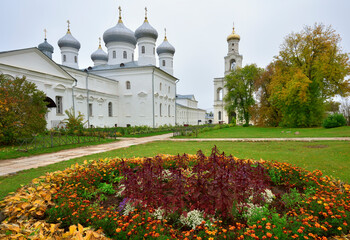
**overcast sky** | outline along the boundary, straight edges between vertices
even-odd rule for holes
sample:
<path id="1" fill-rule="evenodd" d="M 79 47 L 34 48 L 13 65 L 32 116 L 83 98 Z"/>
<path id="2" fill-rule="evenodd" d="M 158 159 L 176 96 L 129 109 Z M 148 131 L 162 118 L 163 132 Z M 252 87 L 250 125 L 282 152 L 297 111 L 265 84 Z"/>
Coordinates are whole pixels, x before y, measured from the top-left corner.
<path id="1" fill-rule="evenodd" d="M 350 0 L 193 0 L 43 0 L 1 0 L 0 7 L 1 11 L 0 18 L 1 26 L 0 51 L 6 51 L 36 46 L 44 40 L 44 34 L 43 29 L 47 28 L 47 38 L 49 43 L 55 47 L 53 59 L 60 64 L 60 53 L 57 43 L 58 39 L 66 34 L 68 18 L 71 23 L 71 33 L 81 44 L 79 55 L 79 68 L 85 68 L 93 65 L 90 56 L 98 47 L 98 39 L 108 29 L 116 25 L 118 18 L 118 5 L 122 7 L 122 16 L 125 26 L 134 31 L 143 23 L 145 5 L 148 9 L 148 21 L 158 32 L 157 46 L 164 40 L 164 30 L 166 26 L 168 40 L 176 49 L 174 60 L 174 76 L 180 79 L 176 91 L 181 94 L 194 94 L 199 103 L 199 107 L 210 111 L 213 107 L 213 78 L 223 76 L 224 68 L 224 57 L 227 53 L 227 45 L 226 38 L 231 32 L 234 21 L 236 31 L 241 37 L 239 52 L 243 55 L 243 65 L 255 63 L 260 67 L 266 67 L 278 53 L 285 36 L 293 32 L 298 32 L 306 25 L 312 25 L 316 22 L 321 22 L 327 25 L 331 25 L 342 38 L 341 44 L 344 52 L 350 52 Z M 103 50 L 107 50 L 103 43 Z"/>

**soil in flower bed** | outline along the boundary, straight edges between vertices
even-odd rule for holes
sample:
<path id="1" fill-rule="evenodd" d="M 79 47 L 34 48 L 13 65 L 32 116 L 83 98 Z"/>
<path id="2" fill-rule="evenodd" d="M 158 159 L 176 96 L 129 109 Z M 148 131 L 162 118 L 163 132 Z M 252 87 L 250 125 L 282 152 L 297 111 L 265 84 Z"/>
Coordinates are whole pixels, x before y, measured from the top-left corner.
<path id="1" fill-rule="evenodd" d="M 23 223 L 23 216 L 27 217 L 27 221 L 35 222 L 42 218 L 51 226 L 59 226 L 63 235 L 74 232 L 72 226 L 81 226 L 76 232 L 87 237 L 86 227 L 102 231 L 100 236 L 116 239 L 268 239 L 327 239 L 333 236 L 347 234 L 350 229 L 350 186 L 322 175 L 320 171 L 309 172 L 285 163 L 247 160 L 224 155 L 214 148 L 210 156 L 204 156 L 201 151 L 194 155 L 182 155 L 175 156 L 161 155 L 150 158 L 118 159 L 105 159 L 75 166 L 62 172 L 51 174 L 37 181 L 31 186 L 24 187 L 17 195 L 10 196 L 0 203 L 0 207 L 8 218 L 0 227 L 0 236 L 10 236 L 14 229 L 11 224 L 17 224 L 20 218 Z M 28 235 L 34 236 L 39 231 L 34 229 L 31 233 L 28 229 Z M 22 215 L 22 208 L 34 210 Z M 34 203 L 43 199 L 44 207 Z"/>

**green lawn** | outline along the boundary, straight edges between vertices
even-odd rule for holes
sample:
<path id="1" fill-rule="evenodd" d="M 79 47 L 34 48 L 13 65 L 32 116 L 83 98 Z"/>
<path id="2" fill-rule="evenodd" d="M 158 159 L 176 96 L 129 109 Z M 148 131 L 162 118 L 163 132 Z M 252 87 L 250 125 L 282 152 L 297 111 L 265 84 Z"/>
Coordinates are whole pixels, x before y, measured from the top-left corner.
<path id="1" fill-rule="evenodd" d="M 329 175 L 339 178 L 344 181 L 350 182 L 350 142 L 336 141 L 308 142 L 179 142 L 161 141 L 119 149 L 112 151 L 83 157 L 66 161 L 35 169 L 27 170 L 21 172 L 15 175 L 6 177 L 0 177 L 0 200 L 10 192 L 14 191 L 23 184 L 28 184 L 32 179 L 53 171 L 62 170 L 77 162 L 81 163 L 85 160 L 113 157 L 119 156 L 123 158 L 153 156 L 159 153 L 170 154 L 178 154 L 189 153 L 194 154 L 200 149 L 206 154 L 210 154 L 212 148 L 215 144 L 222 151 L 240 158 L 246 158 L 272 160 L 291 163 L 295 165 L 311 171 L 318 169 Z"/>
<path id="2" fill-rule="evenodd" d="M 173 131 L 159 131 L 161 132 L 157 132 L 141 133 L 133 135 L 126 135 L 122 137 L 129 138 L 137 138 L 146 137 L 160 135 L 170 133 Z"/>
<path id="3" fill-rule="evenodd" d="M 89 142 L 77 144 L 71 144 L 53 147 L 43 148 L 34 150 L 30 150 L 26 152 L 21 151 L 17 151 L 18 147 L 19 146 L 12 146 L 0 147 L 0 161 L 6 159 L 10 159 L 22 157 L 26 157 L 36 155 L 47 153 L 57 152 L 61 150 L 70 149 L 80 147 L 95 145 L 117 141 L 114 139 L 100 139 L 100 141 Z"/>
<path id="4" fill-rule="evenodd" d="M 342 127 L 326 129 L 324 128 L 282 128 L 278 127 L 274 128 L 264 127 L 253 127 L 255 126 L 245 127 L 238 126 L 234 127 L 226 128 L 215 130 L 213 130 L 201 133 L 198 133 L 198 138 L 282 138 L 305 137 L 350 137 L 350 126 L 346 126 Z M 295 132 L 299 132 L 299 134 L 295 134 Z"/>

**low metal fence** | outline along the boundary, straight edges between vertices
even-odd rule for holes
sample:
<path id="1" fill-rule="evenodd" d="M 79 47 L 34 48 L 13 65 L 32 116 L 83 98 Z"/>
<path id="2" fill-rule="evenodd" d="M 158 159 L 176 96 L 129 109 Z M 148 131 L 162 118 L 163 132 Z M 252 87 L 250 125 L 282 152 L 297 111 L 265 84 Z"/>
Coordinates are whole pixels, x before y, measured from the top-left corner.
<path id="1" fill-rule="evenodd" d="M 30 138 L 21 139 L 18 146 L 17 151 L 27 151 L 41 149 L 50 148 L 67 145 L 101 141 L 106 135 L 102 132 L 94 132 L 89 134 L 88 136 L 84 135 L 65 134 L 58 132 L 51 132 L 46 135 L 41 135 Z"/>

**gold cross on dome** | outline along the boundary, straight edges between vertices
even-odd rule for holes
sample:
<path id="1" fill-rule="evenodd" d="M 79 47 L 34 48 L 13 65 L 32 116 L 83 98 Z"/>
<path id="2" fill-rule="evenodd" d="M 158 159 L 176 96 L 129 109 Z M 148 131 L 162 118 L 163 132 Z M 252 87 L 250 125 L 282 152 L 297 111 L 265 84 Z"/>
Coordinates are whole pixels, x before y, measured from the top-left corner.
<path id="1" fill-rule="evenodd" d="M 47 34 L 47 30 L 45 29 L 44 28 L 45 40 L 47 38 L 46 35 Z"/>
<path id="2" fill-rule="evenodd" d="M 67 20 L 68 28 L 67 33 L 70 33 L 70 22 L 71 21 Z"/>
<path id="3" fill-rule="evenodd" d="M 118 23 L 122 23 L 121 11 L 122 11 L 121 7 L 120 6 L 118 7 L 119 13 L 119 19 Z"/>
<path id="4" fill-rule="evenodd" d="M 147 19 L 147 7 L 145 7 L 145 19 Z"/>
<path id="5" fill-rule="evenodd" d="M 166 28 L 164 28 L 165 36 L 164 40 L 166 41 L 167 39 L 166 32 Z"/>
<path id="6" fill-rule="evenodd" d="M 101 37 L 99 37 L 99 48 L 101 48 Z"/>

